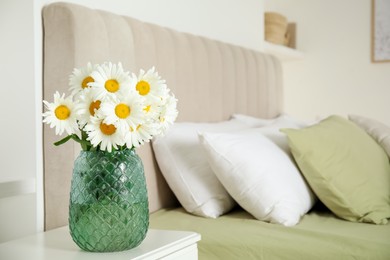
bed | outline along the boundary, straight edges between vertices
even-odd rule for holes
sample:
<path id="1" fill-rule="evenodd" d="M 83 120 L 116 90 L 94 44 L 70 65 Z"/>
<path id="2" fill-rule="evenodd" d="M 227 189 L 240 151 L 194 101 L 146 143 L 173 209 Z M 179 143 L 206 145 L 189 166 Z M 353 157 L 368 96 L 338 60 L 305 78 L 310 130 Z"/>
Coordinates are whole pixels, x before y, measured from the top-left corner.
<path id="1" fill-rule="evenodd" d="M 154 66 L 165 79 L 178 99 L 179 122 L 204 123 L 227 121 L 235 113 L 263 119 L 272 119 L 283 113 L 283 89 L 281 63 L 274 57 L 244 48 L 181 32 L 103 11 L 66 3 L 54 3 L 43 8 L 44 36 L 44 80 L 43 99 L 49 99 L 55 91 L 66 92 L 68 88 L 68 74 L 76 67 L 83 67 L 87 62 L 100 63 L 105 61 L 122 62 L 123 66 L 132 71 Z M 318 202 L 296 225 L 290 227 L 258 220 L 236 204 L 232 205 L 233 209 L 217 218 L 207 218 L 188 213 L 181 205 L 161 172 L 151 144 L 147 144 L 136 150 L 143 160 L 147 182 L 150 214 L 150 227 L 161 229 L 190 230 L 200 233 L 202 237 L 199 247 L 199 259 L 390 259 L 390 224 L 377 225 L 347 221 L 339 218 Z M 45 125 L 44 132 L 45 226 L 47 230 L 67 224 L 70 181 L 74 159 L 80 148 L 70 143 L 55 148 L 52 144 L 59 138 Z"/>

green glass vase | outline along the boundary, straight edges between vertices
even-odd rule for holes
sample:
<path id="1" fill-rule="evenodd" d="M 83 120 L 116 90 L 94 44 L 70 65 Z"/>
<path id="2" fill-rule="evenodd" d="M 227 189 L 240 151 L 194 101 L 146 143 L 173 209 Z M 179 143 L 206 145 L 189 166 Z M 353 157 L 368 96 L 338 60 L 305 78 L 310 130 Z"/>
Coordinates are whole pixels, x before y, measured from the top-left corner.
<path id="1" fill-rule="evenodd" d="M 69 229 L 73 240 L 83 250 L 95 252 L 110 252 L 127 250 L 138 246 L 146 236 L 149 224 L 149 214 L 146 184 L 143 165 L 139 156 L 132 150 L 128 150 L 108 152 L 102 151 L 81 151 L 74 164 L 71 186 L 69 212 Z"/>

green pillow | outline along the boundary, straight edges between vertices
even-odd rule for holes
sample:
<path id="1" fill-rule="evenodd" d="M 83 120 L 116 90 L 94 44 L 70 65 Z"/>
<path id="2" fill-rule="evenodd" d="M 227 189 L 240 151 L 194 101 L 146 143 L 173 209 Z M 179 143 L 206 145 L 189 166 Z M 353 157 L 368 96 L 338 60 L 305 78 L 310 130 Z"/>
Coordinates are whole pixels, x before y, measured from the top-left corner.
<path id="1" fill-rule="evenodd" d="M 341 218 L 351 221 L 366 222 L 380 224 L 386 224 L 390 214 L 390 165 L 388 157 L 382 148 L 363 130 L 350 121 L 339 116 L 331 116 L 315 125 L 302 129 L 282 129 L 281 131 L 287 134 L 292 153 L 298 165 L 309 184 L 320 200 L 334 213 Z"/>

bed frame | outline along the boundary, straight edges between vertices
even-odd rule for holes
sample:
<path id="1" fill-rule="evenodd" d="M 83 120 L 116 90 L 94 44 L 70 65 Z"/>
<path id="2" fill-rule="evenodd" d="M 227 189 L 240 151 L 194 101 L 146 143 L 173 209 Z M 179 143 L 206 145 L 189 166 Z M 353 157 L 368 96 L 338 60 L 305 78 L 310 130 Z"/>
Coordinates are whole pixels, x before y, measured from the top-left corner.
<path id="1" fill-rule="evenodd" d="M 214 122 L 228 119 L 232 113 L 239 113 L 266 118 L 274 117 L 282 112 L 282 74 L 280 62 L 274 57 L 248 49 L 146 23 L 130 18 L 73 4 L 63 3 L 54 3 L 43 8 L 44 36 L 44 99 L 51 100 L 55 90 L 68 94 L 68 78 L 74 67 L 84 67 L 88 62 L 99 63 L 107 61 L 122 62 L 125 69 L 136 72 L 141 68 L 146 69 L 155 66 L 160 75 L 165 78 L 169 87 L 178 99 L 179 121 L 206 122 Z M 44 129 L 45 230 L 50 229 L 67 224 L 70 183 L 74 158 L 79 152 L 79 146 L 70 142 L 59 147 L 54 147 L 53 142 L 61 139 L 45 124 Z M 165 207 L 175 205 L 177 201 L 167 185 L 159 170 L 150 145 L 146 144 L 137 151 L 143 160 L 147 182 L 150 210 L 152 212 Z"/>

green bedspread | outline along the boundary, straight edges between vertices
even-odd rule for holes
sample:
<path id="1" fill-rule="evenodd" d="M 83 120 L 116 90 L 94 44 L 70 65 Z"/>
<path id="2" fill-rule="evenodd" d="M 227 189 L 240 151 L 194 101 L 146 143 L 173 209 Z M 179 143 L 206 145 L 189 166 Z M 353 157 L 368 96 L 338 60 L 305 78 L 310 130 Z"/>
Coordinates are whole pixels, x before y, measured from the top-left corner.
<path id="1" fill-rule="evenodd" d="M 151 214 L 149 227 L 157 229 L 186 230 L 200 233 L 203 239 L 198 243 L 199 251 L 199 259 L 283 259 L 386 259 L 390 259 L 390 224 L 384 225 L 379 225 L 360 223 L 354 223 L 339 219 L 328 212 L 310 213 L 305 216 L 298 225 L 291 227 L 285 227 L 280 225 L 267 223 L 256 220 L 243 210 L 238 209 L 217 219 L 210 219 L 194 216 L 185 212 L 181 207 L 176 209 L 164 209 Z"/>

